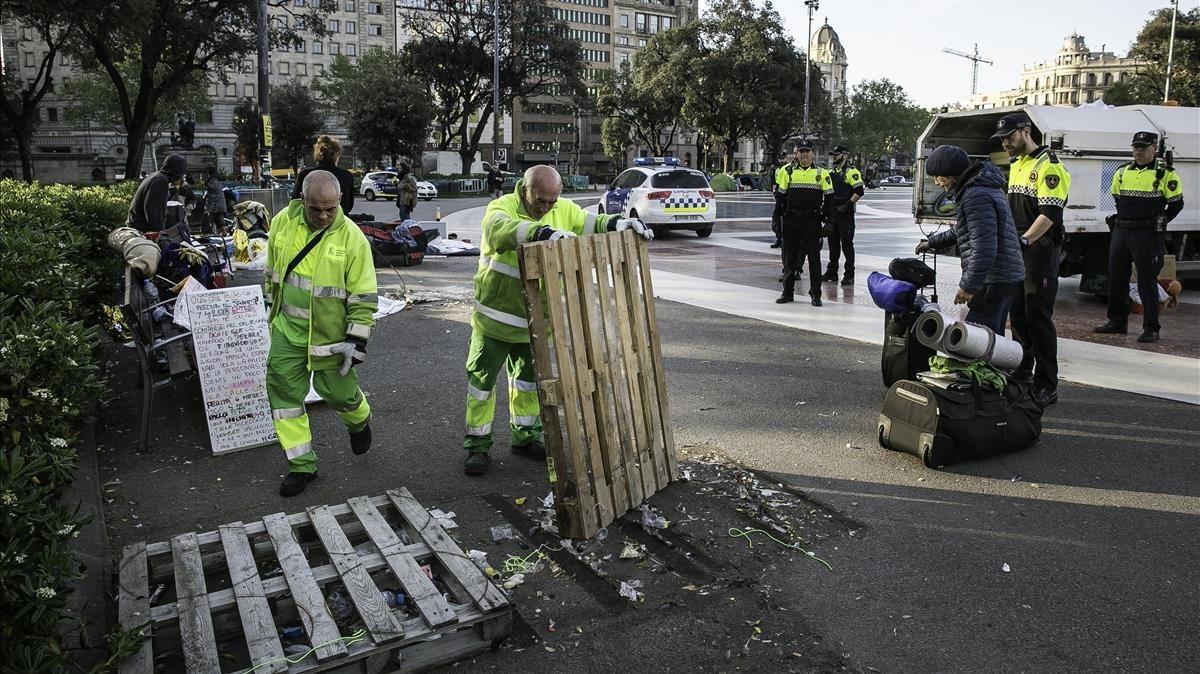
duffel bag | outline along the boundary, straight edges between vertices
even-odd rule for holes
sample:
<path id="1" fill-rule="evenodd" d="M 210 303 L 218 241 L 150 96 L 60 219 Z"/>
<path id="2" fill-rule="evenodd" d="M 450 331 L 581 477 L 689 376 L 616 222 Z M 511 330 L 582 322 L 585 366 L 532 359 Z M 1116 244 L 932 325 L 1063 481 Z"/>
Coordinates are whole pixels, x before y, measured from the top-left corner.
<path id="1" fill-rule="evenodd" d="M 1041 408 L 1035 404 L 1022 384 L 1010 381 L 1002 394 L 989 386 L 983 386 L 968 375 L 956 382 L 943 375 L 928 377 L 920 375 L 920 381 L 902 380 L 892 385 L 885 399 L 878 426 L 878 440 L 884 448 L 917 456 L 929 467 L 937 467 L 968 459 L 980 458 L 1021 450 L 1036 442 L 1041 433 Z"/>

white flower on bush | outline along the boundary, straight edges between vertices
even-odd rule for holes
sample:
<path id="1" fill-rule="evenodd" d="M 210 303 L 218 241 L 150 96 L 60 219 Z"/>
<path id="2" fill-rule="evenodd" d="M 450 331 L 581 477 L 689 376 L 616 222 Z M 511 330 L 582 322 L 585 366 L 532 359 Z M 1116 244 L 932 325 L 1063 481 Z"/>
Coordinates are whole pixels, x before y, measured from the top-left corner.
<path id="1" fill-rule="evenodd" d="M 53 588 L 47 587 L 40 587 L 35 591 L 36 597 L 43 599 L 51 599 L 55 597 L 57 593 Z"/>
<path id="2" fill-rule="evenodd" d="M 72 358 L 68 358 L 66 361 L 69 367 L 75 367 L 78 365 L 76 361 Z"/>
<path id="3" fill-rule="evenodd" d="M 8 506 L 15 505 L 17 501 L 15 494 L 11 491 L 7 490 L 0 494 L 0 501 L 3 505 Z"/>
<path id="4" fill-rule="evenodd" d="M 16 554 L 14 557 L 14 561 L 18 564 L 23 564 L 26 559 L 26 554 Z"/>
<path id="5" fill-rule="evenodd" d="M 65 536 L 70 535 L 76 529 L 75 525 L 67 525 L 58 531 L 56 535 Z"/>
<path id="6" fill-rule="evenodd" d="M 57 438 L 51 438 L 49 442 L 50 446 L 56 448 L 65 448 L 69 445 L 65 439 L 56 437 Z"/>
<path id="7" fill-rule="evenodd" d="M 9 401 L 7 398 L 0 398 L 0 422 L 7 421 L 8 417 Z"/>
<path id="8" fill-rule="evenodd" d="M 51 393 L 48 389 L 44 388 L 37 388 L 39 389 L 34 389 L 30 392 L 30 396 L 37 399 L 47 400 L 52 397 Z"/>

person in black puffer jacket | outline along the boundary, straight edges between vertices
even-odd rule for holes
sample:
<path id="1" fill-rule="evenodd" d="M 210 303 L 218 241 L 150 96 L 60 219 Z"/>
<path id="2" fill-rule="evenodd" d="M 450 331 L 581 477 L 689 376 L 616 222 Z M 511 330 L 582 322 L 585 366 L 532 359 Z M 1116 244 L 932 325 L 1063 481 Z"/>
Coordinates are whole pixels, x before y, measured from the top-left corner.
<path id="1" fill-rule="evenodd" d="M 937 185 L 950 194 L 957 207 L 957 222 L 952 228 L 934 234 L 917 246 L 916 252 L 937 251 L 957 245 L 961 260 L 962 274 L 954 304 L 967 304 L 969 310 L 965 320 L 989 327 L 998 334 L 1004 334 L 1010 308 L 1024 277 L 1024 267 L 1014 222 L 1006 198 L 1006 181 L 997 168 L 988 161 L 971 161 L 964 149 L 944 144 L 934 150 L 925 162 L 926 174 L 932 177 Z"/>

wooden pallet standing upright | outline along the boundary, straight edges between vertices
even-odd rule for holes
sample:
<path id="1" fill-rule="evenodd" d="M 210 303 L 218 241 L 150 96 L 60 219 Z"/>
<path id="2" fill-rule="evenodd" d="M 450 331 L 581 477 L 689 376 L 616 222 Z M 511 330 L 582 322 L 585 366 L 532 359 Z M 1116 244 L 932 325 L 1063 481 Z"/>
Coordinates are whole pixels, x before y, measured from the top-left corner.
<path id="1" fill-rule="evenodd" d="M 544 424 L 560 531 L 569 537 L 588 538 L 677 478 L 676 458 L 646 242 L 631 230 L 521 245 L 520 262 Z"/>

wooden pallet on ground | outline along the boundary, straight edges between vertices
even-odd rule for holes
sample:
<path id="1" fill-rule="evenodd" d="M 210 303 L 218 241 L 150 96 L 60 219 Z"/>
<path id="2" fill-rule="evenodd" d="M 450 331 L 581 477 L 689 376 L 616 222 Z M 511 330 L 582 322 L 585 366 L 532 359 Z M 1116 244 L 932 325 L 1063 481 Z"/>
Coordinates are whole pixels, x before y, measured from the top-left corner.
<path id="1" fill-rule="evenodd" d="M 118 571 L 118 617 L 123 628 L 142 628 L 146 637 L 140 650 L 120 663 L 121 674 L 149 674 L 154 671 L 221 672 L 320 672 L 358 662 L 386 660 L 387 671 L 416 671 L 452 662 L 482 651 L 512 631 L 513 606 L 507 598 L 458 547 L 406 488 L 372 498 L 358 497 L 340 505 L 311 507 L 301 514 L 273 514 L 251 523 L 235 522 L 210 532 L 181 534 L 166 542 L 125 546 Z M 391 609 L 381 593 L 382 589 L 396 589 L 408 598 L 403 608 Z M 289 645 L 312 651 L 305 657 L 284 655 Z M 328 599 L 333 589 L 343 597 L 341 605 Z"/>
<path id="2" fill-rule="evenodd" d="M 571 537 L 587 538 L 676 479 L 678 475 L 646 243 L 631 231 L 521 245 L 520 262 L 541 403 L 560 531 Z"/>

